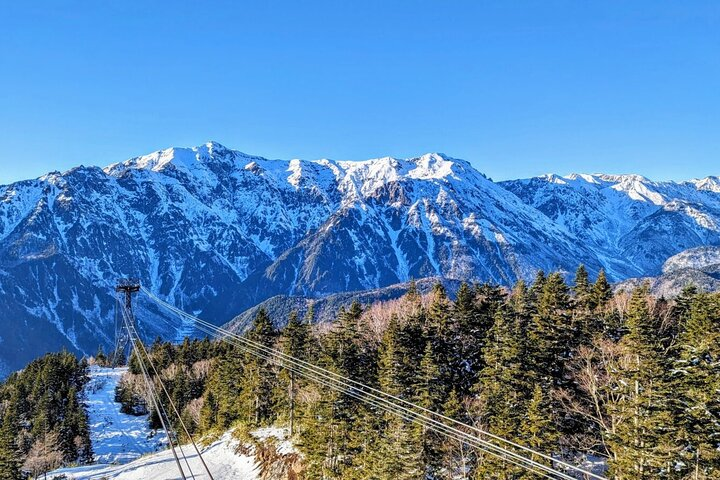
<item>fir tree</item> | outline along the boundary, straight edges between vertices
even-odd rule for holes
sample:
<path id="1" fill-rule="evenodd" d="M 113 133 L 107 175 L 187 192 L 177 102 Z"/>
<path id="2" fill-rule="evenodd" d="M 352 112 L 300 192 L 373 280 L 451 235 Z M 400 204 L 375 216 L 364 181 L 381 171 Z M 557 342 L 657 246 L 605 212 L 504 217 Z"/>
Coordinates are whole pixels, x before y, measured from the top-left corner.
<path id="1" fill-rule="evenodd" d="M 537 297 L 537 313 L 533 316 L 528 333 L 532 350 L 532 368 L 539 381 L 545 382 L 556 387 L 564 386 L 564 364 L 570 353 L 575 335 L 571 325 L 569 289 L 559 273 L 553 273 L 546 278 Z"/>
<path id="2" fill-rule="evenodd" d="M 557 426 L 559 422 L 554 412 L 554 408 L 549 395 L 550 386 L 543 386 L 536 384 L 527 407 L 526 417 L 520 428 L 519 439 L 522 444 L 546 455 L 552 456 L 557 451 L 560 434 Z M 548 464 L 547 460 L 537 455 L 531 455 L 533 460 L 541 463 Z M 525 474 L 520 478 L 527 479 L 537 478 L 532 474 Z"/>
<path id="3" fill-rule="evenodd" d="M 685 291 L 685 296 L 678 301 L 683 302 L 690 298 L 687 304 L 678 306 L 683 310 L 679 347 L 679 351 L 672 370 L 674 373 L 672 402 L 676 426 L 675 437 L 683 446 L 680 452 L 682 461 L 674 463 L 681 466 L 682 473 L 689 478 L 713 478 L 720 477 L 720 405 L 720 312 L 720 294 L 698 294 L 694 291 Z"/>
<path id="4" fill-rule="evenodd" d="M 246 353 L 244 357 L 243 375 L 240 381 L 240 391 L 238 397 L 240 418 L 244 418 L 249 425 L 258 426 L 271 420 L 272 412 L 272 402 L 276 376 L 271 363 L 267 359 Z M 248 340 L 267 348 L 273 348 L 277 336 L 272 323 L 265 310 L 261 308 L 255 317 L 252 329 L 247 334 Z"/>
<path id="5" fill-rule="evenodd" d="M 308 323 L 300 322 L 298 318 L 297 312 L 293 311 L 290 315 L 288 322 L 286 326 L 281 333 L 279 343 L 280 348 L 282 352 L 296 359 L 306 361 L 308 355 L 310 336 L 310 327 Z M 289 416 L 290 431 L 293 435 L 295 430 L 296 410 L 296 396 L 304 381 L 296 375 L 294 371 L 287 368 L 280 371 L 277 399 L 275 407 L 280 415 L 283 410 L 288 411 Z"/>
<path id="6" fill-rule="evenodd" d="M 0 417 L 1 420 L 0 425 L 0 478 L 10 480 L 19 480 L 23 479 L 20 468 L 22 463 L 20 459 L 21 453 L 16 442 L 16 436 L 19 429 L 18 420 L 18 413 L 15 408 L 16 402 L 10 402 L 8 406 Z"/>
<path id="7" fill-rule="evenodd" d="M 669 467 L 670 446 L 666 443 L 668 427 L 671 423 L 668 405 L 669 396 L 668 385 L 659 336 L 659 323 L 651 314 L 648 303 L 649 286 L 646 284 L 633 291 L 627 314 L 627 326 L 628 332 L 621 342 L 626 352 L 624 378 L 621 384 L 623 390 L 618 392 L 616 404 L 609 406 L 618 416 L 626 418 L 617 428 L 615 434 L 608 440 L 615 455 L 609 463 L 612 474 L 619 479 L 652 479 L 660 477 L 663 471 Z"/>
<path id="8" fill-rule="evenodd" d="M 527 346 L 518 317 L 512 309 L 505 307 L 496 312 L 494 323 L 489 332 L 484 358 L 485 367 L 481 373 L 479 383 L 474 387 L 477 394 L 475 413 L 478 422 L 490 432 L 514 441 L 519 435 L 529 391 L 529 382 L 525 366 Z M 487 454 L 478 456 L 478 464 L 475 470 L 475 479 L 487 478 L 510 479 L 520 474 L 521 470 L 512 467 L 496 457 Z"/>
<path id="9" fill-rule="evenodd" d="M 495 314 L 505 299 L 504 293 L 499 288 L 486 284 L 480 285 L 473 289 L 463 282 L 459 288 L 453 310 L 453 314 L 456 333 L 455 338 L 451 339 L 453 343 L 460 347 L 460 351 L 457 362 L 453 385 L 464 395 L 468 394 L 471 388 L 477 381 L 477 377 L 484 366 L 483 361 L 483 354 L 487 333 L 491 326 Z"/>
<path id="10" fill-rule="evenodd" d="M 598 308 L 604 308 L 612 298 L 612 288 L 607 279 L 606 274 L 604 269 L 601 269 L 598 274 L 596 281 L 593 286 L 593 304 Z"/>

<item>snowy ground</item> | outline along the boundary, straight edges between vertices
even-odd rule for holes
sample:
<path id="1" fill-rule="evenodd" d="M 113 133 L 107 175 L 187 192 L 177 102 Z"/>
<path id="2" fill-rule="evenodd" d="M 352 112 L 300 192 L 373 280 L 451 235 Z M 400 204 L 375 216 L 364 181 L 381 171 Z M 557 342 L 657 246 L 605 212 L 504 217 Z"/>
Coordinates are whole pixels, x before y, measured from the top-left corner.
<path id="1" fill-rule="evenodd" d="M 56 470 L 47 476 L 51 479 L 55 476 L 65 475 L 68 480 L 97 480 L 106 479 L 129 480 L 170 480 L 181 479 L 175 460 L 170 450 L 165 450 L 151 455 L 145 456 L 125 465 L 96 465 Z M 254 480 L 258 478 L 257 469 L 254 457 L 238 455 L 235 452 L 237 441 L 233 440 L 230 433 L 227 433 L 217 441 L 201 450 L 203 458 L 215 480 L 227 479 Z M 189 466 L 183 461 L 182 465 L 188 479 L 193 478 L 199 480 L 209 478 L 205 472 L 199 459 L 191 446 L 183 445 L 183 450 L 188 459 Z"/>
<path id="2" fill-rule="evenodd" d="M 167 444 L 167 439 L 164 432 L 158 432 L 148 429 L 147 416 L 135 416 L 120 413 L 120 404 L 115 402 L 115 388 L 127 368 L 104 368 L 94 366 L 90 368 L 90 381 L 86 388 L 86 401 L 88 408 L 92 444 L 96 462 L 105 464 L 116 463 L 127 463 L 145 454 L 163 449 Z"/>
<path id="3" fill-rule="evenodd" d="M 134 416 L 122 414 L 114 396 L 116 386 L 127 369 L 123 368 L 112 369 L 92 366 L 90 370 L 90 381 L 86 388 L 86 399 L 96 464 L 78 467 L 61 469 L 48 473 L 48 479 L 64 476 L 68 480 L 100 480 L 104 479 L 133 480 L 168 480 L 181 478 L 172 451 L 167 448 L 167 439 L 164 433 L 148 429 L 146 416 Z M 201 454 L 215 480 L 227 479 L 254 480 L 258 478 L 255 457 L 235 454 L 239 442 L 228 432 L 209 446 L 201 447 Z M 208 478 L 198 457 L 192 446 L 183 444 L 182 449 L 188 461 L 181 460 L 186 478 L 199 480 Z M 265 428 L 252 433 L 257 439 L 262 440 L 272 437 L 277 439 L 279 453 L 289 453 L 295 450 L 286 439 L 287 429 Z"/>

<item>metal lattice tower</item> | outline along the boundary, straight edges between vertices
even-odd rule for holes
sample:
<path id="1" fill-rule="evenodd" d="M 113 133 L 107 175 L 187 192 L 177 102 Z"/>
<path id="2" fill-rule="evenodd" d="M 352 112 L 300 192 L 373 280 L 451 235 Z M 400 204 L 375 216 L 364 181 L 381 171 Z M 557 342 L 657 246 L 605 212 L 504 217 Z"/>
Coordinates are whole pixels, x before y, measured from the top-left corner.
<path id="1" fill-rule="evenodd" d="M 115 348 L 113 356 L 113 364 L 118 365 L 125 364 L 128 358 L 131 347 L 130 342 L 131 336 L 127 326 L 128 323 L 131 328 L 135 328 L 135 319 L 132 307 L 132 295 L 140 291 L 140 283 L 138 279 L 127 278 L 119 280 L 115 289 L 117 297 L 116 307 L 115 344 Z M 126 324 L 124 316 L 127 316 L 127 324 Z"/>

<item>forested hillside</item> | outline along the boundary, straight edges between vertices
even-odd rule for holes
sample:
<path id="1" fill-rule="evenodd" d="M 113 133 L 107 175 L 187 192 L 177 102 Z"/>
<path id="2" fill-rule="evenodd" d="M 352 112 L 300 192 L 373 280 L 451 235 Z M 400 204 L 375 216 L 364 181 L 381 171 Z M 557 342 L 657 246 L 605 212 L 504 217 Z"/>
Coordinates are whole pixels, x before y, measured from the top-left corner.
<path id="1" fill-rule="evenodd" d="M 0 386 L 0 480 L 11 480 L 25 478 L 22 474 L 28 474 L 33 478 L 42 473 L 62 465 L 90 462 L 94 458 L 90 442 L 87 414 L 81 394 L 87 381 L 87 364 L 68 352 L 62 352 L 45 356 L 32 362 L 21 371 L 13 374 Z"/>
<path id="2" fill-rule="evenodd" d="M 614 294 L 602 273 L 593 283 L 582 266 L 570 287 L 559 274 L 539 275 L 529 286 L 520 281 L 511 291 L 492 285 L 461 286 L 453 302 L 440 285 L 424 297 L 412 289 L 404 298 L 364 307 L 357 303 L 339 312 L 332 326 L 311 325 L 312 310 L 303 320 L 292 314 L 286 328 L 277 332 L 264 310 L 259 311 L 247 336 L 260 344 L 281 348 L 284 352 L 530 447 L 580 464 L 587 457 L 605 457 L 608 477 L 620 479 L 693 478 L 720 478 L 720 295 L 700 293 L 689 287 L 673 302 L 650 296 L 646 286 Z M 269 425 L 292 426 L 294 443 L 303 454 L 306 479 L 536 478 L 508 463 L 477 452 L 419 426 L 388 415 L 354 399 L 348 392 L 336 393 L 297 377 L 232 345 L 205 340 L 173 345 L 157 341 L 151 348 L 152 359 L 194 436 L 235 426 L 242 430 Z M 131 370 L 118 393 L 130 411 L 146 405 L 137 360 L 131 357 Z"/>

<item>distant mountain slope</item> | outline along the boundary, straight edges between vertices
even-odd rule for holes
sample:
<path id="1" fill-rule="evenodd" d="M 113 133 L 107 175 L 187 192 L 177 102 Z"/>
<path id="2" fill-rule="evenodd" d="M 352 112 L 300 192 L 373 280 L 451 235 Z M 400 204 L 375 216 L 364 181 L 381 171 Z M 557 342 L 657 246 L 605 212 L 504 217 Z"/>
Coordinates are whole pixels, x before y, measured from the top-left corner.
<path id="1" fill-rule="evenodd" d="M 668 298 L 676 296 L 688 285 L 693 285 L 701 291 L 709 292 L 720 291 L 720 247 L 707 246 L 689 249 L 671 257 L 664 262 L 661 275 L 653 277 L 635 278 L 625 280 L 616 285 L 616 289 L 631 289 L 647 281 L 650 285 L 651 290 L 654 295 L 661 296 Z"/>
<path id="2" fill-rule="evenodd" d="M 658 275 L 664 261 L 669 257 L 691 247 L 720 244 L 720 180 L 716 177 L 679 183 L 671 182 L 654 182 L 637 175 L 584 175 L 574 174 L 566 177 L 551 175 L 529 179 L 501 182 L 502 186 L 514 193 L 528 205 L 535 207 L 569 233 L 596 252 L 612 277 L 617 280 L 633 276 Z"/>
<path id="3" fill-rule="evenodd" d="M 265 309 L 269 316 L 278 327 L 284 326 L 291 312 L 295 311 L 303 319 L 312 306 L 313 312 L 313 323 L 326 323 L 335 319 L 340 308 L 349 306 L 356 301 L 365 306 L 380 301 L 384 301 L 398 298 L 407 293 L 410 286 L 410 281 L 389 286 L 370 290 L 336 293 L 317 298 L 297 296 L 276 295 L 246 310 L 223 326 L 233 332 L 243 332 L 252 325 L 253 320 L 261 308 Z M 417 290 L 420 294 L 430 292 L 436 283 L 442 283 L 449 295 L 453 298 L 459 286 L 459 281 L 437 278 L 419 279 L 416 283 Z"/>
<path id="4" fill-rule="evenodd" d="M 111 165 L 107 168 L 81 167 L 0 188 L 0 369 L 18 368 L 40 352 L 65 347 L 77 352 L 92 353 L 100 342 L 109 347 L 114 333 L 112 288 L 118 277 L 137 276 L 145 286 L 181 308 L 218 323 L 224 323 L 246 309 L 276 295 L 317 297 L 341 292 L 374 289 L 426 277 L 489 281 L 507 284 L 532 277 L 538 268 L 571 272 L 583 262 L 593 274 L 603 266 L 614 280 L 658 273 L 664 258 L 690 247 L 719 243 L 720 186 L 715 177 L 684 183 L 654 183 L 636 176 L 577 176 L 563 180 L 556 177 L 494 184 L 465 161 L 434 153 L 410 159 L 382 158 L 364 161 L 300 160 L 271 160 L 239 153 L 212 142 L 193 148 L 171 148 Z M 151 305 L 139 315 L 140 330 L 146 337 L 178 335 Z"/>

